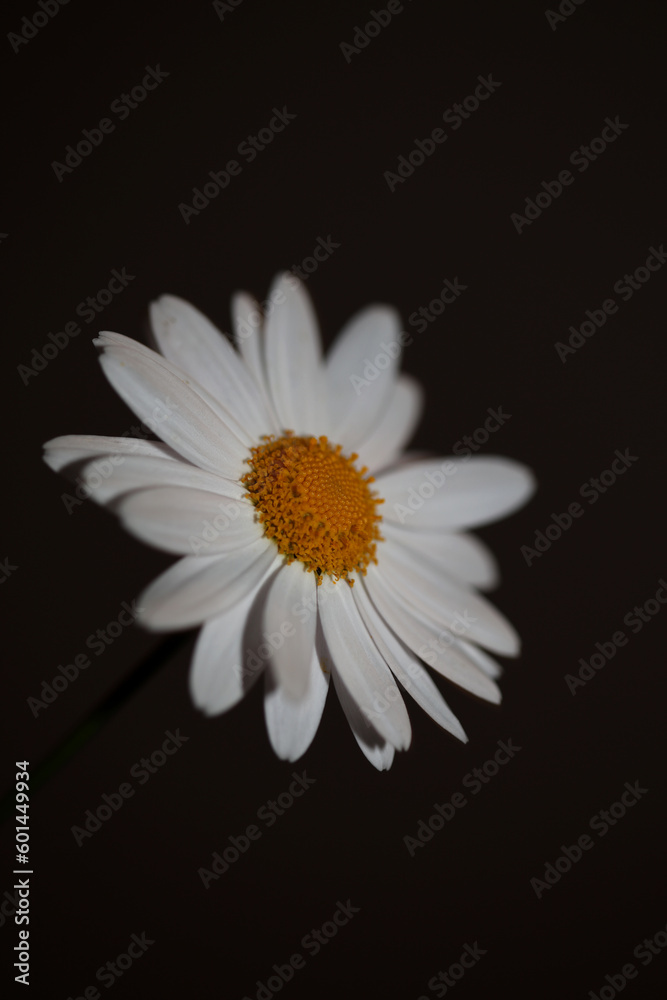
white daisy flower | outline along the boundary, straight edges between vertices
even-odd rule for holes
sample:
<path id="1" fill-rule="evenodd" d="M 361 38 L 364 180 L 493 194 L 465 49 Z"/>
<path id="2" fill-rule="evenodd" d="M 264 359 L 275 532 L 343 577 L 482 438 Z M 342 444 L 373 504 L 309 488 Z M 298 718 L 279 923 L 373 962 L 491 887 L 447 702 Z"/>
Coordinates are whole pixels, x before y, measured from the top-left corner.
<path id="1" fill-rule="evenodd" d="M 401 456 L 421 414 L 422 394 L 414 380 L 397 372 L 401 325 L 394 309 L 371 305 L 348 322 L 324 360 L 315 315 L 303 287 L 291 274 L 276 278 L 262 323 L 257 303 L 244 293 L 233 297 L 236 349 L 193 305 L 167 295 L 151 305 L 150 316 L 158 353 L 117 333 L 102 333 L 96 341 L 104 374 L 118 394 L 161 441 L 117 437 L 65 436 L 46 443 L 46 460 L 52 469 L 76 475 L 98 501 L 109 505 L 137 538 L 182 558 L 147 587 L 140 599 L 142 624 L 158 632 L 201 626 L 191 667 L 190 689 L 195 705 L 211 716 L 233 707 L 263 673 L 265 718 L 270 741 L 278 757 L 294 762 L 307 750 L 319 725 L 331 677 L 360 750 L 378 769 L 390 768 L 395 751 L 409 747 L 412 727 L 399 685 L 440 725 L 462 741 L 468 739 L 424 665 L 488 702 L 499 703 L 499 666 L 484 650 L 515 657 L 520 642 L 512 626 L 475 591 L 493 585 L 497 576 L 493 556 L 465 530 L 501 518 L 523 505 L 534 489 L 532 474 L 516 462 L 497 457 L 435 459 Z"/>

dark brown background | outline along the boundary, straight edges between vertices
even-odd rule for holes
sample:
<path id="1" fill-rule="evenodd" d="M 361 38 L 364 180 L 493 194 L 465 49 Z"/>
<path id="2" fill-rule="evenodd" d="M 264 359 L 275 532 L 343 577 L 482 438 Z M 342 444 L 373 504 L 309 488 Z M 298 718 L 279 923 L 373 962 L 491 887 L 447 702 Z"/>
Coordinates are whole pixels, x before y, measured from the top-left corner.
<path id="1" fill-rule="evenodd" d="M 426 984 L 476 941 L 487 953 L 452 991 L 461 1000 L 496 995 L 585 998 L 632 960 L 641 972 L 625 989 L 627 1000 L 657 997 L 667 974 L 667 953 L 645 968 L 631 955 L 636 945 L 664 928 L 664 610 L 635 636 L 622 623 L 627 613 L 653 596 L 667 568 L 660 535 L 664 516 L 663 347 L 666 266 L 563 365 L 553 346 L 611 295 L 614 283 L 667 238 L 664 186 L 664 57 L 659 3 L 606 5 L 589 0 L 551 31 L 541 3 L 439 5 L 414 0 L 348 65 L 340 49 L 369 18 L 371 3 L 274 3 L 246 0 L 221 21 L 210 3 L 81 4 L 73 0 L 16 55 L 4 40 L 4 205 L 0 222 L 5 311 L 2 376 L 8 508 L 0 556 L 18 567 L 2 586 L 5 662 L 0 786 L 10 787 L 16 758 L 38 763 L 158 644 L 156 638 L 131 627 L 36 719 L 26 703 L 171 560 L 125 535 L 111 516 L 87 501 L 68 515 L 60 496 L 72 490 L 40 462 L 41 442 L 62 433 L 121 433 L 136 421 L 103 380 L 90 339 L 105 327 L 143 340 L 147 302 L 163 291 L 183 295 L 228 330 L 230 295 L 242 287 L 263 298 L 276 270 L 301 263 L 322 236 L 341 245 L 308 281 L 328 344 L 350 314 L 373 300 L 395 303 L 404 318 L 439 294 L 444 279 L 458 277 L 468 290 L 406 348 L 403 366 L 427 387 L 427 409 L 414 444 L 445 454 L 499 405 L 513 416 L 484 449 L 523 460 L 536 470 L 540 492 L 522 512 L 481 532 L 500 559 L 504 579 L 493 598 L 525 639 L 522 659 L 508 663 L 499 710 L 446 689 L 469 735 L 469 745 L 458 745 L 415 708 L 413 747 L 381 775 L 361 757 L 332 691 L 315 744 L 295 767 L 275 759 L 264 732 L 260 687 L 228 715 L 208 721 L 192 707 L 186 686 L 192 638 L 32 800 L 32 996 L 75 997 L 143 930 L 155 943 L 113 987 L 115 997 L 254 997 L 262 981 L 348 898 L 361 912 L 282 989 L 284 997 L 435 997 Z M 316 784 L 208 891 L 196 873 L 305 767 Z M 185 226 L 177 207 L 272 117 L 274 105 L 298 116 L 201 215 Z M 539 901 L 529 883 L 636 779 L 649 790 L 636 807 Z M 522 752 L 412 859 L 402 840 L 510 737 Z M 70 830 L 177 726 L 189 742 L 79 849 Z M 27 386 L 16 369 L 122 266 L 136 276 L 124 292 Z M 170 77 L 60 184 L 51 165 L 157 62 Z M 520 237 L 509 217 L 568 165 L 569 153 L 599 134 L 607 115 L 630 126 Z M 519 551 L 626 447 L 639 459 L 530 569 Z M 502 86 L 392 194 L 382 175 L 442 122 L 442 112 L 472 92 L 481 73 Z M 623 627 L 631 641 L 573 698 L 563 677 Z M 3 36 L 39 8 L 27 1 L 2 9 Z M 3 982 L 12 985 L 13 922 L 1 925 Z M 0 893 L 12 886 L 12 825 L 5 827 Z"/>

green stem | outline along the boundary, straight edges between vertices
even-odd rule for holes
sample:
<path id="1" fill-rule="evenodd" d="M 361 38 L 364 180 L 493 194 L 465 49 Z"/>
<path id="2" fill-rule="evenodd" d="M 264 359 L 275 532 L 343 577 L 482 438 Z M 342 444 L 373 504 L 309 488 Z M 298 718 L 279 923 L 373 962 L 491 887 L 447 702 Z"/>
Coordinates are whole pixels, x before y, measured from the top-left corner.
<path id="1" fill-rule="evenodd" d="M 148 682 L 159 669 L 190 637 L 189 632 L 168 636 L 143 659 L 135 669 L 112 690 L 87 718 L 80 723 L 57 745 L 53 751 L 34 768 L 30 769 L 30 789 L 31 795 L 49 781 L 77 752 L 83 748 L 135 693 Z M 4 820 L 14 814 L 14 793 L 12 789 L 0 802 L 0 820 Z"/>

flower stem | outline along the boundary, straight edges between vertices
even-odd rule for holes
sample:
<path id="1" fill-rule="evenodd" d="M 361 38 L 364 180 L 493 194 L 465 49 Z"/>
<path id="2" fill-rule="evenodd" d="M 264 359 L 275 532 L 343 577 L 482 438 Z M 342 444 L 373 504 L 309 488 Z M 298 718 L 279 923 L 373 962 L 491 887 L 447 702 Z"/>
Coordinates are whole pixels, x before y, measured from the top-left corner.
<path id="1" fill-rule="evenodd" d="M 122 708 L 124 704 L 148 682 L 159 669 L 190 637 L 190 633 L 186 632 L 168 636 L 147 655 L 128 676 L 123 679 L 99 704 L 86 719 L 81 722 L 34 768 L 30 770 L 30 791 L 32 795 L 67 764 L 70 759 L 89 742 L 92 737 Z M 14 813 L 14 794 L 13 790 L 0 802 L 0 821 Z"/>

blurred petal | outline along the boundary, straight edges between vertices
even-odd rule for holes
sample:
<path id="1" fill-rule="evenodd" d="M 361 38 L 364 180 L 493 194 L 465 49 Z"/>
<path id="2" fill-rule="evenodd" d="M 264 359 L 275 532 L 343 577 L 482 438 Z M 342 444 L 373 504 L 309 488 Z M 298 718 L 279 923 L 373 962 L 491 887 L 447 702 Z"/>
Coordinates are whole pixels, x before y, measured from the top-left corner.
<path id="1" fill-rule="evenodd" d="M 335 689 L 348 722 L 358 745 L 368 760 L 380 771 L 390 769 L 395 753 L 394 746 L 383 738 L 362 713 L 359 707 L 334 669 L 332 672 Z"/>
<path id="2" fill-rule="evenodd" d="M 142 541 L 174 554 L 216 555 L 249 546 L 263 535 L 262 528 L 255 521 L 255 509 L 248 500 L 225 498 L 218 494 L 182 487 L 157 487 L 134 492 L 118 502 L 117 511 L 127 529 Z"/>
<path id="3" fill-rule="evenodd" d="M 360 445 L 355 449 L 359 454 L 358 466 L 366 465 L 373 474 L 396 460 L 412 436 L 421 416 L 423 408 L 423 392 L 420 386 L 415 380 L 403 375 L 395 383 L 385 409 Z"/>
<path id="4" fill-rule="evenodd" d="M 377 476 L 377 489 L 385 501 L 382 513 L 387 520 L 419 529 L 455 530 L 485 524 L 506 516 L 524 505 L 536 489 L 534 478 L 529 468 L 509 459 L 498 457 L 474 457 L 467 459 L 448 458 L 415 462 Z"/>
<path id="5" fill-rule="evenodd" d="M 401 332 L 400 316 L 389 306 L 377 305 L 368 307 L 354 316 L 345 326 L 334 343 L 327 357 L 326 372 L 330 398 L 335 406 L 332 434 L 337 441 L 344 441 L 348 451 L 358 450 L 363 441 L 372 434 L 393 393 L 401 350 L 400 336 Z"/>
<path id="6" fill-rule="evenodd" d="M 380 530 L 386 539 L 410 552 L 419 559 L 423 560 L 441 570 L 448 576 L 456 577 L 464 583 L 484 589 L 493 587 L 498 581 L 498 570 L 496 561 L 489 549 L 477 538 L 471 534 L 437 532 L 433 530 L 420 531 L 384 520 Z"/>
<path id="7" fill-rule="evenodd" d="M 248 663 L 244 654 L 244 637 L 246 623 L 260 586 L 259 584 L 231 608 L 203 624 L 196 644 L 189 676 L 189 688 L 194 704 L 208 715 L 215 715 L 228 710 L 244 697 L 263 671 L 264 663 L 260 661 L 255 669 L 255 661 Z"/>
<path id="8" fill-rule="evenodd" d="M 281 759 L 293 762 L 300 758 L 310 746 L 319 725 L 323 711 L 329 686 L 329 675 L 322 670 L 317 652 L 313 643 L 310 653 L 307 681 L 302 697 L 298 700 L 289 697 L 273 674 L 273 661 L 266 675 L 266 690 L 264 700 L 265 720 L 270 741 L 276 755 Z"/>

